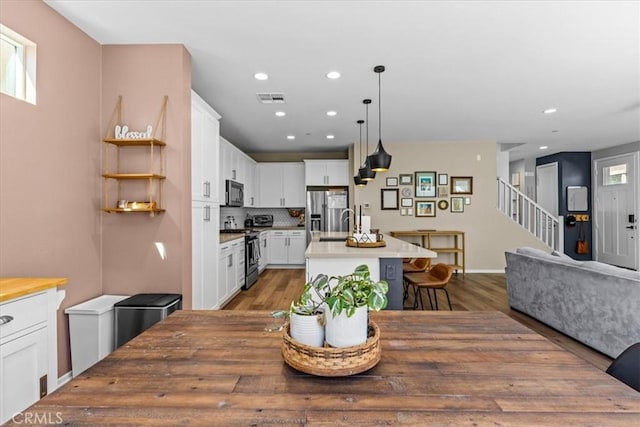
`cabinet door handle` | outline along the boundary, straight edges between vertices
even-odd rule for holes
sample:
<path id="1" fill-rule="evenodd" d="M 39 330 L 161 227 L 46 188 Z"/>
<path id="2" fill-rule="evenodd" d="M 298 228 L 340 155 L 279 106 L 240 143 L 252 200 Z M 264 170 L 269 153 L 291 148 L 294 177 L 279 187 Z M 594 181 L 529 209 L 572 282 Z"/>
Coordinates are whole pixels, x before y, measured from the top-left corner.
<path id="1" fill-rule="evenodd" d="M 232 267 L 233 265 L 233 255 L 231 254 L 232 255 L 228 255 L 228 267 Z"/>
<path id="2" fill-rule="evenodd" d="M 236 177 L 236 170 L 232 170 L 232 179 L 234 180 L 238 179 Z"/>
<path id="3" fill-rule="evenodd" d="M 252 195 L 251 200 L 251 206 L 255 205 L 254 204 L 254 198 Z"/>
<path id="4" fill-rule="evenodd" d="M 208 205 L 204 207 L 204 221 L 209 221 L 211 220 L 210 209 L 210 205 L 209 207 Z"/>
<path id="5" fill-rule="evenodd" d="M 211 194 L 210 191 L 210 183 L 209 181 L 205 181 L 204 184 L 204 197 L 205 197 L 209 198 Z"/>
<path id="6" fill-rule="evenodd" d="M 10 322 L 15 319 L 12 316 L 8 315 L 3 315 L 5 316 L 0 316 L 0 325 L 9 323 Z"/>

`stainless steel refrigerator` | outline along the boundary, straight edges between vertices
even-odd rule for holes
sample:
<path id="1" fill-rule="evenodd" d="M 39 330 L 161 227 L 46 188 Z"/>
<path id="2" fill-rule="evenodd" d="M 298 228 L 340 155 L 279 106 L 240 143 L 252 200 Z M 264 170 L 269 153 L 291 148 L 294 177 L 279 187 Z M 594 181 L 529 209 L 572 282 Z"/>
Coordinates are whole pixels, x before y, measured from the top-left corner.
<path id="1" fill-rule="evenodd" d="M 312 231 L 320 231 L 327 232 L 331 231 L 340 232 L 348 232 L 349 218 L 349 212 L 342 213 L 349 207 L 348 192 L 348 187 L 340 188 L 307 187 L 307 191 L 305 217 L 305 226 L 307 233 L 307 245 L 311 242 Z"/>

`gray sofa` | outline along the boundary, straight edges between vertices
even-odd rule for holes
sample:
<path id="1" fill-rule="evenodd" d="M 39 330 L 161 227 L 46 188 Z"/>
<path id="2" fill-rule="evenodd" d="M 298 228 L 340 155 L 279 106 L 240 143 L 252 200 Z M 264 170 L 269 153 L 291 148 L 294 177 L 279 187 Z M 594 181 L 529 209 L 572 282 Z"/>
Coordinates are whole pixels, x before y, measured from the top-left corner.
<path id="1" fill-rule="evenodd" d="M 558 253 L 550 254 L 534 248 L 519 248 L 514 252 L 506 251 L 506 275 L 509 305 L 514 308 L 613 358 L 617 357 L 622 351 L 632 344 L 640 341 L 640 272 L 633 271 L 593 261 L 580 262 Z"/>

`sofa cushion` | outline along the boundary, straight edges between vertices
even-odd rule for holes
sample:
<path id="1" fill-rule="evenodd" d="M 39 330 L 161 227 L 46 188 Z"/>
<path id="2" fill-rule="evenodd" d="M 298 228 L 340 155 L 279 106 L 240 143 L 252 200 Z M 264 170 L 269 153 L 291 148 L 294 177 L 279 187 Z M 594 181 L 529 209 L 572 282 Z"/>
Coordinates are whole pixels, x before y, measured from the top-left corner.
<path id="1" fill-rule="evenodd" d="M 583 262 L 574 260 L 570 257 L 555 251 L 554 252 L 560 255 L 555 255 L 552 253 L 548 253 L 542 250 L 530 247 L 521 247 L 516 249 L 516 253 L 524 255 L 530 256 L 563 264 L 567 265 L 576 266 L 581 266 Z"/>
<path id="2" fill-rule="evenodd" d="M 635 271 L 620 267 L 595 261 L 587 261 L 583 263 L 583 268 L 600 273 L 619 277 L 629 279 L 640 281 L 640 272 Z"/>

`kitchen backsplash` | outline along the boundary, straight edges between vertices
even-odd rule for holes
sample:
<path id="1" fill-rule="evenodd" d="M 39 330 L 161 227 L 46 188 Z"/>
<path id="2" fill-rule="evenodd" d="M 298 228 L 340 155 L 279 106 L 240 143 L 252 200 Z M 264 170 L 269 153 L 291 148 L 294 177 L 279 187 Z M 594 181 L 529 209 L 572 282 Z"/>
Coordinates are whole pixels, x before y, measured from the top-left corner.
<path id="1" fill-rule="evenodd" d="M 277 227 L 279 226 L 283 227 L 296 226 L 300 223 L 299 218 L 291 217 L 286 208 L 245 208 L 221 207 L 220 212 L 220 229 L 224 228 L 224 223 L 227 219 L 228 215 L 234 217 L 237 228 L 244 228 L 244 221 L 246 218 L 247 213 L 252 216 L 255 215 L 273 215 L 273 225 Z"/>

